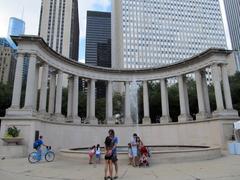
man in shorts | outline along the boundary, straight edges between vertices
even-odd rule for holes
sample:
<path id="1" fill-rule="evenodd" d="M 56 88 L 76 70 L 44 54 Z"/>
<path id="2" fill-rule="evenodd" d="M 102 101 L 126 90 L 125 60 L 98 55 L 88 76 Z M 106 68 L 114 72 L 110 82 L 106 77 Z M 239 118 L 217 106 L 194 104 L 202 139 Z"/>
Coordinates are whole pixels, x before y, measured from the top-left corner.
<path id="1" fill-rule="evenodd" d="M 110 129 L 108 132 L 109 136 L 112 140 L 112 146 L 113 144 L 112 153 L 112 163 L 114 164 L 115 170 L 115 177 L 114 175 L 113 179 L 117 179 L 118 177 L 118 167 L 117 160 L 118 162 L 117 155 L 117 149 L 118 139 L 115 135 L 115 133 L 113 129 Z"/>

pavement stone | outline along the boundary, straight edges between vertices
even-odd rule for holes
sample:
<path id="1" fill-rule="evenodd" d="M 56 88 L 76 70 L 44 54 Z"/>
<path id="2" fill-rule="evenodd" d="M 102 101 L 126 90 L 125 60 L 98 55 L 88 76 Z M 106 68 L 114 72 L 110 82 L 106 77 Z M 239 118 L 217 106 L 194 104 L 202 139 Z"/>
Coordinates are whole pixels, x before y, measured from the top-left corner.
<path id="1" fill-rule="evenodd" d="M 170 164 L 152 164 L 148 167 L 135 168 L 127 165 L 126 161 L 119 161 L 119 179 L 134 180 L 155 180 L 159 179 L 164 180 L 240 180 L 240 156 L 235 155 L 226 155 L 221 158 L 213 160 Z M 57 156 L 54 162 L 49 163 L 44 161 L 34 164 L 30 164 L 26 158 L 16 159 L 8 159 L 0 160 L 0 180 L 70 180 L 103 180 L 104 172 L 104 161 L 99 164 L 95 164 L 89 165 L 87 157 L 84 159 L 76 159 L 58 156 Z"/>

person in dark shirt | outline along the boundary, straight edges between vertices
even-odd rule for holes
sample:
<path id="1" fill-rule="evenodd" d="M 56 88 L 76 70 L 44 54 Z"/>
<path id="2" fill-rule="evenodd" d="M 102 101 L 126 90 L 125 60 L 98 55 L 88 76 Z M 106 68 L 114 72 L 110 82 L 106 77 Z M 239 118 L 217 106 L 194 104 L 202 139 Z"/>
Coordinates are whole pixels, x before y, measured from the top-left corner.
<path id="1" fill-rule="evenodd" d="M 112 150 L 112 162 L 115 168 L 115 175 L 113 179 L 117 179 L 118 177 L 118 165 L 117 160 L 118 162 L 117 153 L 117 149 L 118 139 L 115 135 L 115 133 L 113 129 L 110 129 L 108 132 L 109 136 L 112 140 L 112 147 L 113 145 Z"/>

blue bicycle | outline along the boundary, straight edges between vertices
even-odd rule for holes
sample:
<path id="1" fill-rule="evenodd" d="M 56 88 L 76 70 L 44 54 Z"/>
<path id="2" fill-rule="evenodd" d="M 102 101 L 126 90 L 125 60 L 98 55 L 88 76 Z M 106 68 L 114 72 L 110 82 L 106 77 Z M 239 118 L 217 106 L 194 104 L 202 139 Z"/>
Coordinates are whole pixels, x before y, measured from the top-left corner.
<path id="1" fill-rule="evenodd" d="M 43 156 L 47 162 L 51 162 L 53 161 L 55 157 L 55 153 L 52 151 L 51 150 L 51 146 L 46 146 L 46 150 L 42 153 L 39 151 L 35 151 L 29 154 L 28 156 L 28 160 L 30 163 L 34 163 L 39 162 L 42 158 Z"/>

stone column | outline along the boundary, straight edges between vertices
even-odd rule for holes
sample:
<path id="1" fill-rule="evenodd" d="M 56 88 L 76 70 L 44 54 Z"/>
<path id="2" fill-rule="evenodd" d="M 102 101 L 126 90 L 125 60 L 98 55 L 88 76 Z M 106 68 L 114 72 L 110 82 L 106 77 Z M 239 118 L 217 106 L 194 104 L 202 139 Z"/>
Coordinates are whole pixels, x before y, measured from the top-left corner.
<path id="1" fill-rule="evenodd" d="M 211 111 L 209 97 L 209 93 L 208 88 L 207 81 L 205 73 L 205 70 L 204 72 L 203 70 L 202 75 L 203 90 L 204 100 L 205 106 L 208 118 L 209 117 L 211 117 Z"/>
<path id="2" fill-rule="evenodd" d="M 86 107 L 87 105 L 86 109 L 87 107 L 86 114 L 86 119 L 85 123 L 87 124 L 91 122 L 89 122 L 90 118 L 89 120 L 90 114 L 89 110 L 90 108 L 90 99 L 91 87 L 91 83 L 89 79 L 87 82 L 87 89 L 88 87 L 87 92 L 87 98 Z"/>
<path id="3" fill-rule="evenodd" d="M 113 99 L 112 90 L 112 81 L 108 81 L 106 93 L 106 123 L 108 124 L 113 121 L 113 102 L 112 97 Z"/>
<path id="4" fill-rule="evenodd" d="M 72 121 L 72 116 L 73 118 L 72 111 L 73 106 L 72 108 L 73 102 L 73 78 L 72 76 L 68 76 L 68 96 L 67 111 L 67 116 L 68 120 L 66 121 Z"/>
<path id="5" fill-rule="evenodd" d="M 90 99 L 89 114 L 89 120 L 90 124 L 96 124 L 94 125 L 98 124 L 98 121 L 96 117 L 95 116 L 95 100 L 96 102 L 95 95 L 96 97 L 95 90 L 95 84 L 96 80 L 95 79 L 91 79 L 91 84 L 90 88 L 91 86 L 90 93 Z"/>
<path id="6" fill-rule="evenodd" d="M 220 68 L 217 64 L 213 64 L 215 65 L 212 65 L 211 70 L 212 68 L 213 81 L 214 85 L 215 97 L 217 106 L 217 110 L 213 112 L 213 116 L 217 116 L 221 114 L 224 110 L 223 98 L 222 94 L 221 81 Z"/>
<path id="7" fill-rule="evenodd" d="M 129 87 L 130 83 L 129 82 L 125 82 L 125 124 L 132 124 L 133 122 L 131 116 L 130 107 L 129 92 Z"/>
<path id="8" fill-rule="evenodd" d="M 169 109 L 169 105 L 168 92 L 166 84 L 166 80 L 165 79 L 161 79 L 161 97 L 162 113 L 162 117 L 160 118 L 160 122 L 163 123 L 173 122 L 172 121 L 171 117 L 170 119 Z"/>
<path id="9" fill-rule="evenodd" d="M 37 58 L 36 60 L 37 56 L 35 54 L 31 54 L 30 56 L 29 63 L 27 79 L 27 84 L 26 88 L 25 101 L 24 109 L 29 109 L 27 110 L 33 111 L 34 105 L 34 91 L 33 89 L 35 85 L 35 77 L 36 66 Z"/>
<path id="10" fill-rule="evenodd" d="M 38 89 L 39 75 L 39 71 L 40 67 L 39 64 L 36 64 L 35 76 L 34 87 L 34 103 L 33 101 L 34 105 L 33 103 L 34 109 L 34 111 L 37 111 L 37 107 L 38 97 Z"/>
<path id="11" fill-rule="evenodd" d="M 78 107 L 79 91 L 79 77 L 76 75 L 74 75 L 73 80 L 73 91 L 72 104 L 73 102 L 72 107 L 72 111 L 73 121 L 76 123 L 81 123 L 81 120 L 79 116 L 78 115 Z"/>
<path id="12" fill-rule="evenodd" d="M 50 77 L 50 88 L 49 97 L 49 101 L 48 110 L 49 114 L 54 114 L 54 109 L 56 108 L 54 108 L 56 89 L 56 74 L 55 72 L 51 72 Z"/>
<path id="13" fill-rule="evenodd" d="M 192 118 L 189 113 L 189 106 L 187 107 L 188 103 L 189 105 L 188 98 L 187 87 L 185 81 L 185 77 L 184 79 L 183 75 L 180 75 L 178 78 L 179 91 L 180 105 L 180 111 L 181 113 L 179 117 L 178 115 L 178 120 L 179 122 L 183 122 L 187 121 L 192 120 Z"/>
<path id="14" fill-rule="evenodd" d="M 144 124 L 151 124 L 151 120 L 149 116 L 149 99 L 148 88 L 147 81 L 143 81 L 143 98 L 144 112 L 144 116 L 142 122 Z"/>
<path id="15" fill-rule="evenodd" d="M 223 90 L 225 103 L 226 107 L 227 115 L 236 116 L 238 116 L 238 112 L 237 111 L 233 109 L 231 94 L 229 82 L 227 68 L 227 64 L 223 64 L 221 68 L 222 68 L 222 72 L 223 86 Z"/>
<path id="16" fill-rule="evenodd" d="M 47 94 L 48 78 L 48 74 L 49 68 L 48 64 L 45 63 L 43 66 L 42 71 L 41 89 L 40 90 L 40 99 L 39 112 L 45 114 L 46 112 Z"/>
<path id="17" fill-rule="evenodd" d="M 205 106 L 204 99 L 203 82 L 202 75 L 200 70 L 199 70 L 195 72 L 196 83 L 197 93 L 198 103 L 198 107 L 199 111 L 197 115 L 196 113 L 196 120 L 203 120 L 207 118 L 206 108 Z"/>
<path id="18" fill-rule="evenodd" d="M 60 70 L 58 70 L 57 83 L 56 98 L 55 111 L 55 115 L 58 119 L 60 116 L 60 118 L 62 117 L 63 119 L 62 110 L 62 92 L 63 76 L 63 72 Z"/>
<path id="19" fill-rule="evenodd" d="M 19 53 L 17 57 L 17 60 L 16 69 L 14 83 L 13 92 L 12 101 L 10 109 L 19 109 L 20 107 L 20 102 L 22 86 L 22 82 L 23 68 L 24 54 Z"/>
<path id="20" fill-rule="evenodd" d="M 227 71 L 227 65 L 225 64 L 223 64 L 221 68 L 222 68 L 222 72 L 223 86 L 224 98 L 226 106 L 226 109 L 232 110 L 233 108 L 231 96 L 231 94 L 229 82 Z"/>

